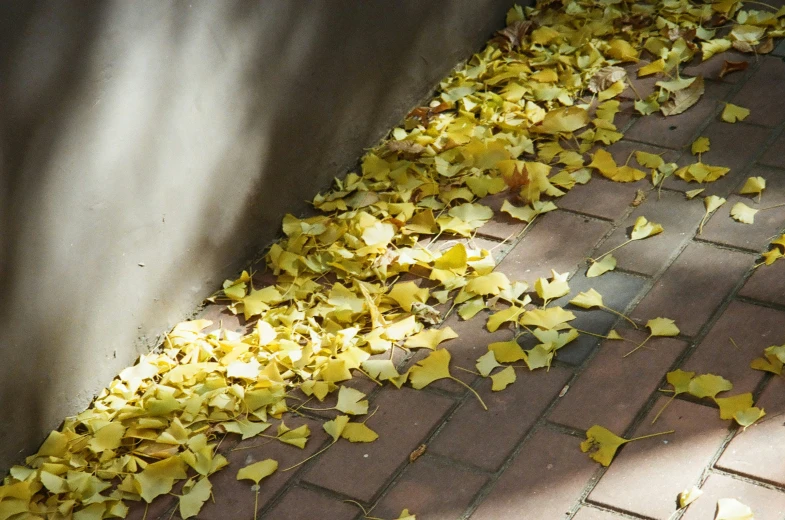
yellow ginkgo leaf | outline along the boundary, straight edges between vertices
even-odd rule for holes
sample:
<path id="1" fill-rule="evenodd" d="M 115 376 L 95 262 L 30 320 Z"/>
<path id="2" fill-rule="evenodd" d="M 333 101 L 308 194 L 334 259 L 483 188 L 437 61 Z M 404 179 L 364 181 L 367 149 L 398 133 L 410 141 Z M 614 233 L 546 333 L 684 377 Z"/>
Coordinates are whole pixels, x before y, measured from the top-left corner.
<path id="1" fill-rule="evenodd" d="M 341 435 L 341 434 L 349 421 L 349 417 L 345 415 L 340 415 L 334 419 L 323 424 L 323 428 L 325 432 L 333 438 L 333 442 L 337 442 Z"/>
<path id="2" fill-rule="evenodd" d="M 263 432 L 270 427 L 270 423 L 260 422 L 254 422 L 243 420 L 231 421 L 233 422 L 224 423 L 223 427 L 229 432 L 240 434 L 243 440 L 256 436 Z"/>
<path id="3" fill-rule="evenodd" d="M 433 350 L 441 343 L 448 340 L 453 339 L 458 337 L 458 334 L 454 332 L 449 326 L 438 329 L 426 329 L 410 337 L 405 341 L 404 346 L 411 349 L 420 348 L 427 348 Z"/>
<path id="4" fill-rule="evenodd" d="M 490 350 L 478 358 L 475 365 L 479 373 L 484 377 L 488 377 L 495 367 L 496 368 L 502 366 L 497 361 L 495 357 L 495 353 L 491 350 Z"/>
<path id="5" fill-rule="evenodd" d="M 140 490 L 139 494 L 145 501 L 149 503 L 156 497 L 170 492 L 175 480 L 185 479 L 187 475 L 185 471 L 186 467 L 185 463 L 178 456 L 172 456 L 161 461 L 150 464 L 142 471 L 133 476 Z"/>
<path id="6" fill-rule="evenodd" d="M 409 513 L 409 509 L 403 509 L 401 513 L 398 518 L 397 518 L 393 520 L 416 520 L 416 516 L 413 514 Z M 517 7 L 519 6 L 514 6 Z"/>
<path id="7" fill-rule="evenodd" d="M 478 295 L 497 295 L 503 290 L 510 286 L 510 281 L 503 273 L 496 271 L 485 275 L 476 277 L 469 280 L 465 287 L 466 292 Z"/>
<path id="8" fill-rule="evenodd" d="M 745 429 L 755 423 L 765 415 L 765 411 L 763 409 L 756 407 L 751 407 L 744 410 L 737 411 L 734 415 L 733 418 L 737 423 Z"/>
<path id="9" fill-rule="evenodd" d="M 700 223 L 699 228 L 698 234 L 701 234 L 704 225 L 709 216 L 726 202 L 726 199 L 715 195 L 711 195 L 704 198 L 704 203 L 706 210 L 705 214 Z"/>
<path id="10" fill-rule="evenodd" d="M 604 466 L 609 466 L 617 451 L 620 446 L 626 443 L 644 439 L 665 434 L 673 433 L 673 431 L 663 432 L 652 434 L 631 439 L 625 439 L 614 434 L 610 430 L 598 425 L 594 425 L 587 430 L 586 435 L 587 438 L 581 443 L 580 448 L 584 453 L 588 453 L 590 458 L 598 462 Z"/>
<path id="11" fill-rule="evenodd" d="M 755 215 L 759 210 L 751 208 L 741 202 L 737 202 L 731 209 L 730 214 L 734 220 L 742 223 L 749 224 L 753 224 Z"/>
<path id="12" fill-rule="evenodd" d="M 763 190 L 766 188 L 766 179 L 762 177 L 758 176 L 759 177 L 749 177 L 740 191 L 740 194 L 756 194 L 761 195 Z"/>
<path id="13" fill-rule="evenodd" d="M 605 254 L 601 260 L 592 263 L 587 271 L 586 275 L 588 278 L 597 277 L 607 272 L 615 269 L 618 261 L 610 254 Z"/>
<path id="14" fill-rule="evenodd" d="M 637 61 L 641 51 L 638 50 L 625 40 L 619 39 L 613 39 L 608 45 L 606 52 L 611 58 L 624 62 L 627 61 Z"/>
<path id="15" fill-rule="evenodd" d="M 643 216 L 639 216 L 636 220 L 631 233 L 631 240 L 638 240 L 650 237 L 658 234 L 664 231 L 663 227 L 659 224 L 650 222 Z"/>
<path id="16" fill-rule="evenodd" d="M 211 484 L 207 478 L 203 477 L 191 487 L 184 487 L 184 493 L 179 498 L 179 502 L 180 518 L 187 519 L 198 515 L 204 503 L 210 498 L 212 488 Z"/>
<path id="17" fill-rule="evenodd" d="M 726 103 L 723 111 L 721 115 L 722 120 L 729 123 L 734 123 L 738 121 L 742 121 L 750 115 L 750 110 L 746 108 L 731 104 L 732 103 Z"/>
<path id="18" fill-rule="evenodd" d="M 615 329 L 611 329 L 605 337 L 605 339 L 614 340 L 622 340 L 624 339 Z"/>
<path id="19" fill-rule="evenodd" d="M 611 154 L 603 149 L 599 149 L 594 154 L 591 162 L 588 166 L 596 169 L 605 177 L 617 182 L 633 182 L 645 178 L 646 174 L 642 171 L 625 165 L 621 166 L 617 165 Z"/>
<path id="20" fill-rule="evenodd" d="M 453 207 L 448 211 L 448 215 L 461 220 L 473 229 L 478 228 L 493 217 L 493 210 L 490 208 L 484 205 L 476 203 L 466 203 Z"/>
<path id="21" fill-rule="evenodd" d="M 679 335 L 680 331 L 673 320 L 659 317 L 648 321 L 646 325 L 650 330 L 652 336 L 674 336 Z"/>
<path id="22" fill-rule="evenodd" d="M 686 507 L 697 500 L 703 493 L 703 491 L 694 485 L 692 488 L 683 490 L 678 496 L 678 500 L 679 508 L 681 509 Z"/>
<path id="23" fill-rule="evenodd" d="M 714 520 L 754 520 L 754 516 L 752 510 L 744 504 L 733 498 L 723 498 L 718 500 L 717 505 L 716 515 Z"/>
<path id="24" fill-rule="evenodd" d="M 510 322 L 515 322 L 524 310 L 523 308 L 515 306 L 511 306 L 506 309 L 497 312 L 490 316 L 486 324 L 488 331 L 495 332 L 503 323 Z"/>
<path id="25" fill-rule="evenodd" d="M 720 418 L 726 420 L 731 420 L 738 411 L 742 411 L 752 407 L 753 405 L 753 396 L 750 392 L 723 398 L 713 398 L 720 410 Z"/>
<path id="26" fill-rule="evenodd" d="M 415 283 L 410 281 L 395 284 L 386 295 L 396 301 L 402 308 L 410 313 L 412 304 L 416 302 L 422 303 L 426 303 L 429 295 L 429 292 L 427 288 L 420 288 Z"/>
<path id="27" fill-rule="evenodd" d="M 486 308 L 486 305 L 482 297 L 478 298 L 475 298 L 461 305 L 458 309 L 458 313 L 460 317 L 464 320 L 469 320 L 482 310 Z"/>
<path id="28" fill-rule="evenodd" d="M 348 414 L 359 415 L 366 414 L 368 409 L 368 400 L 364 399 L 367 396 L 362 392 L 353 388 L 345 386 L 340 386 L 337 401 L 335 408 L 339 411 Z"/>
<path id="29" fill-rule="evenodd" d="M 701 43 L 702 59 L 704 61 L 717 54 L 727 51 L 731 47 L 732 43 L 730 40 L 724 38 L 712 39 L 714 40 L 705 41 Z"/>
<path id="30" fill-rule="evenodd" d="M 665 63 L 664 59 L 658 59 L 638 69 L 638 76 L 642 77 L 657 73 L 660 73 L 664 71 Z"/>
<path id="31" fill-rule="evenodd" d="M 541 122 L 532 128 L 534 131 L 547 134 L 567 133 L 571 133 L 588 124 L 589 120 L 588 112 L 584 109 L 579 107 L 574 106 L 561 108 L 549 111 Z"/>
<path id="32" fill-rule="evenodd" d="M 505 389 L 509 385 L 516 381 L 516 375 L 513 366 L 508 366 L 502 370 L 491 376 L 492 384 L 492 391 L 500 391 Z"/>
<path id="33" fill-rule="evenodd" d="M 685 192 L 685 196 L 690 200 L 694 198 L 700 194 L 705 191 L 705 188 L 699 188 L 701 189 L 690 190 Z"/>
<path id="34" fill-rule="evenodd" d="M 451 357 L 448 351 L 444 349 L 439 349 L 429 354 L 429 356 L 419 362 L 409 370 L 409 379 L 412 386 L 416 389 L 421 389 L 437 380 L 451 377 L 449 369 L 449 364 Z"/>
<path id="35" fill-rule="evenodd" d="M 692 143 L 691 148 L 691 154 L 696 155 L 710 151 L 710 141 L 708 137 L 699 137 Z"/>
<path id="36" fill-rule="evenodd" d="M 567 322 L 577 318 L 572 312 L 564 310 L 562 307 L 551 307 L 546 309 L 535 309 L 524 312 L 518 322 L 522 325 L 537 327 L 548 330 L 553 329 L 561 329 L 568 328 Z"/>
<path id="37" fill-rule="evenodd" d="M 688 392 L 695 397 L 702 398 L 706 397 L 715 398 L 718 393 L 731 390 L 733 386 L 731 382 L 720 376 L 712 374 L 704 374 L 692 378 L 689 383 Z"/>
<path id="38" fill-rule="evenodd" d="M 635 154 L 636 161 L 642 166 L 654 169 L 658 168 L 664 164 L 664 161 L 661 155 L 640 151 L 636 151 Z"/>
<path id="39" fill-rule="evenodd" d="M 99 429 L 89 443 L 90 449 L 96 453 L 100 453 L 104 451 L 117 449 L 121 445 L 126 429 L 122 423 L 112 422 Z"/>
<path id="40" fill-rule="evenodd" d="M 569 303 L 585 309 L 589 309 L 593 307 L 604 307 L 602 295 L 591 287 L 588 291 L 581 292 L 572 299 Z"/>
<path id="41" fill-rule="evenodd" d="M 346 424 L 341 433 L 341 437 L 353 443 L 365 443 L 372 442 L 378 439 L 378 434 L 363 423 L 354 423 L 350 422 Z"/>
<path id="42" fill-rule="evenodd" d="M 488 345 L 489 352 L 493 353 L 495 360 L 501 363 L 509 363 L 521 360 L 527 356 L 518 343 L 514 340 L 508 340 L 510 341 L 499 342 L 495 342 Z"/>
<path id="43" fill-rule="evenodd" d="M 239 480 L 251 480 L 258 485 L 261 480 L 273 474 L 278 468 L 278 462 L 272 459 L 267 459 L 262 461 L 250 464 L 240 469 L 237 474 L 236 479 Z"/>
<path id="44" fill-rule="evenodd" d="M 277 440 L 286 444 L 292 445 L 302 449 L 304 449 L 311 431 L 306 423 L 294 429 L 290 429 L 282 422 L 278 425 Z"/>
<path id="45" fill-rule="evenodd" d="M 537 279 L 534 286 L 539 297 L 545 301 L 561 297 L 569 293 L 570 291 L 567 280 L 569 273 L 558 273 L 551 269 L 551 279 L 541 278 Z"/>

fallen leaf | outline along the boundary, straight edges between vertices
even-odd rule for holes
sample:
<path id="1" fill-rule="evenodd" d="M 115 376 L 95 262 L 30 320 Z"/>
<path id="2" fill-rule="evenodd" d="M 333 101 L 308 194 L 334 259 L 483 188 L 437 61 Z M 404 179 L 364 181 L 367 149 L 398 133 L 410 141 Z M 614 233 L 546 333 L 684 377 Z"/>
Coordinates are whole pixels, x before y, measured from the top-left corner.
<path id="1" fill-rule="evenodd" d="M 747 224 L 753 224 L 755 215 L 759 210 L 754 209 L 749 207 L 743 203 L 737 202 L 731 209 L 730 214 L 736 221 Z"/>
<path id="2" fill-rule="evenodd" d="M 766 179 L 762 177 L 758 176 L 759 177 L 749 177 L 740 191 L 740 194 L 756 194 L 760 196 L 762 192 L 766 187 Z"/>
<path id="3" fill-rule="evenodd" d="M 258 485 L 261 480 L 273 474 L 278 469 L 278 462 L 272 459 L 267 459 L 262 461 L 250 464 L 240 469 L 237 474 L 236 479 L 239 480 L 251 480 Z"/>
<path id="4" fill-rule="evenodd" d="M 598 93 L 607 89 L 616 83 L 624 80 L 627 76 L 627 72 L 624 68 L 616 66 L 607 66 L 598 70 L 590 80 L 588 84 L 588 89 L 594 93 Z"/>
<path id="5" fill-rule="evenodd" d="M 679 493 L 678 498 L 679 508 L 681 509 L 686 507 L 697 500 L 704 492 L 694 485 L 692 488 L 683 491 Z"/>
<path id="6" fill-rule="evenodd" d="M 661 105 L 660 110 L 664 116 L 672 116 L 682 113 L 697 103 L 704 93 L 704 82 L 702 77 L 698 76 L 688 87 L 674 92 L 673 97 Z"/>
<path id="7" fill-rule="evenodd" d="M 744 410 L 737 411 L 733 417 L 736 422 L 745 429 L 755 423 L 765 415 L 765 411 L 763 409 L 755 407 L 751 407 Z"/>
<path id="8" fill-rule="evenodd" d="M 585 453 L 589 453 L 590 458 L 604 466 L 609 466 L 617 451 L 620 446 L 626 443 L 644 439 L 660 435 L 672 433 L 672 431 L 657 433 L 630 439 L 625 439 L 614 434 L 607 429 L 598 425 L 594 425 L 587 430 L 586 435 L 587 438 L 580 445 L 581 450 Z"/>
<path id="9" fill-rule="evenodd" d="M 737 500 L 732 498 L 723 498 L 718 500 L 716 515 L 714 520 L 754 520 L 753 512 L 750 508 Z"/>
<path id="10" fill-rule="evenodd" d="M 731 420 L 737 412 L 745 410 L 753 406 L 753 397 L 750 392 L 723 398 L 713 398 L 720 410 L 720 418 L 724 420 Z"/>
<path id="11" fill-rule="evenodd" d="M 543 120 L 537 125 L 532 128 L 534 131 L 547 134 L 567 133 L 571 133 L 579 129 L 588 124 L 589 120 L 588 112 L 584 109 L 579 107 L 565 107 L 548 112 Z"/>
<path id="12" fill-rule="evenodd" d="M 607 272 L 615 269 L 617 262 L 615 258 L 610 254 L 605 254 L 602 259 L 598 261 L 592 262 L 586 274 L 587 277 L 590 278 L 599 276 Z"/>
<path id="13" fill-rule="evenodd" d="M 726 103 L 721 115 L 721 119 L 726 122 L 731 123 L 735 123 L 738 121 L 743 121 L 750 114 L 750 110 L 746 108 L 731 104 L 732 103 Z"/>
<path id="14" fill-rule="evenodd" d="M 705 137 L 699 137 L 692 143 L 691 148 L 691 154 L 696 155 L 708 152 L 710 148 L 710 143 L 709 138 Z"/>
<path id="15" fill-rule="evenodd" d="M 709 397 L 714 399 L 718 393 L 731 390 L 734 386 L 728 380 L 720 376 L 712 374 L 704 374 L 692 378 L 689 383 L 688 392 L 692 395 L 699 398 Z"/>
<path id="16" fill-rule="evenodd" d="M 478 358 L 475 366 L 480 374 L 484 377 L 488 377 L 493 370 L 498 367 L 503 366 L 496 361 L 495 353 L 491 350 L 490 350 Z"/>
<path id="17" fill-rule="evenodd" d="M 726 202 L 726 199 L 715 195 L 711 195 L 704 198 L 704 203 L 706 210 L 705 214 L 700 223 L 699 228 L 698 234 L 702 234 L 703 227 L 705 223 L 709 216 Z"/>
<path id="18" fill-rule="evenodd" d="M 493 392 L 504 390 L 508 386 L 516 381 L 516 375 L 513 366 L 507 366 L 506 368 L 490 376 L 492 381 L 492 390 Z"/>
<path id="19" fill-rule="evenodd" d="M 341 431 L 341 437 L 353 443 L 368 443 L 377 440 L 379 435 L 363 423 L 358 423 L 348 422 Z"/>
<path id="20" fill-rule="evenodd" d="M 212 489 L 211 484 L 207 478 L 203 477 L 179 497 L 179 502 L 180 518 L 187 519 L 198 515 L 204 503 L 210 498 Z"/>
<path id="21" fill-rule="evenodd" d="M 731 61 L 725 60 L 723 64 L 722 68 L 719 74 L 719 78 L 723 78 L 730 73 L 742 71 L 746 70 L 749 66 L 749 62 L 745 61 Z"/>
<path id="22" fill-rule="evenodd" d="M 546 302 L 568 294 L 570 290 L 568 284 L 567 279 L 570 273 L 558 273 L 552 269 L 551 274 L 551 279 L 541 278 L 537 279 L 534 286 L 539 297 Z"/>
<path id="23" fill-rule="evenodd" d="M 659 224 L 650 222 L 643 216 L 639 216 L 636 220 L 631 233 L 631 240 L 641 240 L 658 234 L 664 231 L 663 227 Z"/>
<path id="24" fill-rule="evenodd" d="M 698 195 L 705 191 L 705 188 L 699 188 L 701 189 L 690 190 L 686 192 L 685 193 L 686 196 L 688 200 L 690 200 L 694 198 Z"/>

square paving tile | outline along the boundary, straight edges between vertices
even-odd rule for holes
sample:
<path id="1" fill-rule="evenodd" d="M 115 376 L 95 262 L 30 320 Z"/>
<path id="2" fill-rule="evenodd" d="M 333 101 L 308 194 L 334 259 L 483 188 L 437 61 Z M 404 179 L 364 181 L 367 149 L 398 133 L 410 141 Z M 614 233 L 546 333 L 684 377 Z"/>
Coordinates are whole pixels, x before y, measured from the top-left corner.
<path id="1" fill-rule="evenodd" d="M 322 454 L 303 477 L 309 482 L 365 502 L 370 502 L 401 465 L 407 461 L 410 453 L 425 440 L 427 436 L 441 421 L 443 416 L 453 403 L 451 399 L 405 387 L 399 390 L 387 386 L 378 396 L 374 404 L 379 407 L 375 415 L 367 420 L 367 425 L 379 434 L 379 438 L 371 443 L 352 443 L 341 440 Z"/>
<path id="2" fill-rule="evenodd" d="M 629 443 L 624 446 L 588 497 L 590 501 L 657 520 L 667 520 L 676 508 L 676 500 L 678 493 L 696 484 L 728 433 L 728 421 L 720 421 L 718 410 L 685 401 L 675 400 L 666 409 L 655 424 L 651 424 L 652 419 L 669 398 L 661 397 L 633 435 L 639 436 L 671 430 L 675 433 Z"/>
<path id="3" fill-rule="evenodd" d="M 724 498 L 733 498 L 750 507 L 756 520 L 780 520 L 785 517 L 785 493 L 759 486 L 723 475 L 712 474 L 700 488 L 704 493 L 698 500 L 689 506 L 682 520 L 701 520 L 714 518 L 718 500 Z"/>
<path id="4" fill-rule="evenodd" d="M 759 163 L 785 169 L 785 131 L 779 135 L 763 154 L 759 160 Z"/>
<path id="5" fill-rule="evenodd" d="M 768 266 L 762 265 L 756 269 L 740 291 L 740 295 L 764 302 L 770 302 L 785 306 L 785 260 L 781 259 Z"/>
<path id="6" fill-rule="evenodd" d="M 624 520 L 628 518 L 619 514 L 603 510 L 590 506 L 582 506 L 572 520 Z"/>
<path id="7" fill-rule="evenodd" d="M 453 520 L 460 517 L 478 492 L 488 479 L 488 475 L 468 471 L 444 461 L 437 460 L 426 455 L 418 459 L 408 466 L 394 486 L 373 510 L 371 516 L 388 519 L 397 518 L 404 508 L 419 518 L 438 520 Z"/>
<path id="8" fill-rule="evenodd" d="M 651 349 L 640 349 L 625 359 L 623 355 L 635 347 L 635 343 L 612 340 L 603 341 L 600 352 L 590 361 L 589 365 L 570 386 L 569 391 L 560 399 L 548 418 L 552 421 L 579 429 L 586 430 L 595 424 L 600 424 L 620 434 L 627 430 L 652 393 L 656 391 L 668 370 L 686 347 L 686 343 L 670 338 L 653 338 L 645 344 Z M 642 342 L 648 335 L 642 331 L 625 330 L 622 336 L 637 343 Z"/>
<path id="9" fill-rule="evenodd" d="M 683 68 L 682 73 L 688 76 L 696 76 L 701 75 L 706 79 L 721 81 L 734 84 L 741 82 L 749 76 L 755 63 L 754 55 L 739 52 L 732 50 L 714 56 L 704 62 L 700 57 L 696 57 L 690 64 Z M 744 71 L 734 72 L 727 75 L 723 78 L 718 77 L 723 68 L 725 61 L 738 62 L 746 62 L 751 67 Z"/>
<path id="10" fill-rule="evenodd" d="M 533 226 L 498 266 L 497 270 L 506 274 L 511 281 L 527 281 L 531 286 L 537 278 L 550 276 L 551 268 L 560 272 L 575 272 L 580 264 L 585 265 L 585 259 L 596 244 L 612 228 L 609 223 L 561 211 L 554 211 L 541 216 Z"/>
<path id="11" fill-rule="evenodd" d="M 717 463 L 717 467 L 758 480 L 775 484 L 785 488 L 785 452 L 782 448 L 785 441 L 785 381 L 781 378 L 772 378 L 756 404 L 764 409 L 767 415 L 757 423 L 749 427 L 746 431 L 739 430 L 725 450 Z"/>
<path id="12" fill-rule="evenodd" d="M 710 195 L 716 195 L 726 197 L 748 176 L 748 171 L 753 161 L 761 151 L 771 132 L 768 128 L 741 123 L 735 124 L 714 121 L 701 132 L 701 137 L 707 137 L 710 141 L 710 150 L 700 155 L 700 159 L 708 165 L 728 167 L 730 171 L 718 180 L 713 182 L 700 184 L 695 182 L 688 182 L 673 176 L 664 181 L 663 186 L 669 189 L 674 189 L 682 192 L 700 188 L 706 188 L 704 192 L 695 200 L 701 203 L 703 197 Z M 698 156 L 692 155 L 688 148 L 678 161 L 680 167 L 698 162 Z"/>
<path id="13" fill-rule="evenodd" d="M 519 520 L 525 512 L 526 518 L 556 520 L 566 518 L 568 513 L 577 503 L 583 490 L 592 478 L 598 466 L 579 450 L 580 439 L 545 429 L 536 432 L 526 443 L 516 458 L 500 477 L 490 493 L 470 518 L 474 520 Z"/>
<path id="14" fill-rule="evenodd" d="M 572 371 L 559 367 L 552 367 L 550 371 L 538 370 L 531 372 L 527 369 L 516 369 L 517 381 L 502 391 L 492 392 L 490 379 L 481 382 L 479 393 L 488 407 L 487 411 L 483 410 L 475 396 L 469 395 L 428 447 L 430 451 L 471 464 L 489 471 L 496 471 L 506 459 L 508 455 L 556 397 L 572 375 Z"/>
<path id="15" fill-rule="evenodd" d="M 287 492 L 279 503 L 271 510 L 258 518 L 273 520 L 283 519 L 290 520 L 312 520 L 316 518 L 323 518 L 333 520 L 351 520 L 356 517 L 359 509 L 354 505 L 322 495 L 315 491 L 298 488 L 294 488 Z M 200 518 L 230 518 L 238 520 L 251 520 L 253 515 L 247 518 L 243 518 L 235 516 L 227 516 L 226 511 L 218 516 L 210 517 L 199 515 Z"/>
<path id="16" fill-rule="evenodd" d="M 553 302 L 553 305 L 559 305 L 573 313 L 577 318 L 569 323 L 574 328 L 596 334 L 606 335 L 620 318 L 616 314 L 600 309 L 584 309 L 567 303 L 578 294 L 593 288 L 603 296 L 604 305 L 611 309 L 622 312 L 639 296 L 647 280 L 640 277 L 619 272 L 609 272 L 599 277 L 591 278 L 586 278 L 584 270 L 580 270 L 569 281 L 571 291 L 569 295 Z M 581 334 L 578 338 L 559 350 L 557 356 L 560 361 L 579 366 L 600 342 L 600 338 L 586 334 Z M 537 341 L 529 336 L 524 336 L 523 344 L 526 349 L 533 347 Z"/>
<path id="17" fill-rule="evenodd" d="M 716 101 L 704 97 L 695 105 L 681 114 L 665 117 L 658 113 L 639 119 L 624 135 L 627 139 L 655 145 L 676 150 L 682 150 L 689 146 L 701 127 L 713 116 L 718 106 Z"/>
<path id="18" fill-rule="evenodd" d="M 665 317 L 674 319 L 682 334 L 693 336 L 697 334 L 716 309 L 728 295 L 745 273 L 754 265 L 755 255 L 721 249 L 715 246 L 691 241 L 638 305 L 632 314 L 633 318 L 643 323 L 655 317 Z"/>
<path id="19" fill-rule="evenodd" d="M 750 369 L 750 362 L 761 355 L 764 348 L 785 343 L 785 312 L 750 304 L 734 301 L 729 305 L 691 356 L 682 367 L 684 370 L 721 375 L 733 383 L 733 393 L 753 392 L 763 376 L 763 372 Z M 736 344 L 731 343 L 730 338 L 734 340 Z"/>
<path id="20" fill-rule="evenodd" d="M 596 257 L 620 245 L 629 239 L 629 234 L 638 216 L 645 216 L 649 221 L 661 224 L 664 229 L 663 233 L 644 239 L 631 242 L 612 253 L 617 260 L 617 267 L 650 276 L 655 274 L 668 264 L 678 253 L 679 249 L 691 239 L 704 213 L 703 204 L 687 204 L 681 193 L 663 191 L 660 199 L 652 194 L 626 218 L 613 234 L 598 247 Z"/>
<path id="21" fill-rule="evenodd" d="M 785 105 L 780 96 L 771 94 L 777 92 L 781 92 L 782 86 L 785 82 L 785 61 L 778 57 L 770 56 L 760 57 L 760 63 L 759 67 L 736 95 L 732 99 L 731 103 L 748 108 L 751 112 L 744 122 L 773 127 L 785 122 Z"/>

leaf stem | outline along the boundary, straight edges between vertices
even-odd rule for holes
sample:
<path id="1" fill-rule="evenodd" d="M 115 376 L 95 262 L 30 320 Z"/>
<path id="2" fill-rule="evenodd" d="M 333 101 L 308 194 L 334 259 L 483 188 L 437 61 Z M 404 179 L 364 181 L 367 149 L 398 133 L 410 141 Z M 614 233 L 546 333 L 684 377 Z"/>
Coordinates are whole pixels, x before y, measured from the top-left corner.
<path id="1" fill-rule="evenodd" d="M 289 471 L 303 464 L 319 455 L 334 445 L 338 441 L 336 440 L 307 458 L 300 462 L 288 468 L 281 470 L 284 472 Z"/>
<path id="2" fill-rule="evenodd" d="M 617 246 L 606 252 L 595 259 L 590 259 L 594 262 L 598 262 L 604 257 L 611 253 L 628 244 L 634 240 L 632 239 L 628 239 L 628 240 Z"/>
<path id="3" fill-rule="evenodd" d="M 645 439 L 650 438 L 657 436 L 675 433 L 675 430 L 667 430 L 669 431 L 660 432 L 642 436 L 633 438 L 632 439 L 628 439 L 627 442 L 631 442 Z"/>
<path id="4" fill-rule="evenodd" d="M 599 307 L 603 309 L 606 311 L 616 315 L 622 318 L 623 318 L 631 324 L 632 324 L 635 329 L 638 329 L 638 327 L 633 320 L 632 320 L 627 316 L 620 312 L 610 308 L 606 307 L 603 304 Z"/>
<path id="5" fill-rule="evenodd" d="M 658 412 L 654 418 L 651 423 L 653 425 L 658 419 L 663 412 L 671 403 L 675 398 L 677 394 L 674 391 L 674 394 L 663 406 Z"/>
<path id="6" fill-rule="evenodd" d="M 764 211 L 781 207 L 785 206 L 785 203 L 780 203 L 782 204 L 778 204 L 771 206 L 759 209 L 758 211 Z"/>
<path id="7" fill-rule="evenodd" d="M 462 385 L 474 394 L 475 396 L 479 401 L 484 410 L 489 410 L 479 394 L 470 386 L 461 380 L 452 376 L 448 377 L 453 380 Z"/>
<path id="8" fill-rule="evenodd" d="M 623 358 L 625 358 L 644 346 L 647 341 L 652 337 L 654 336 L 650 335 L 646 338 L 646 339 L 632 350 L 624 355 Z"/>

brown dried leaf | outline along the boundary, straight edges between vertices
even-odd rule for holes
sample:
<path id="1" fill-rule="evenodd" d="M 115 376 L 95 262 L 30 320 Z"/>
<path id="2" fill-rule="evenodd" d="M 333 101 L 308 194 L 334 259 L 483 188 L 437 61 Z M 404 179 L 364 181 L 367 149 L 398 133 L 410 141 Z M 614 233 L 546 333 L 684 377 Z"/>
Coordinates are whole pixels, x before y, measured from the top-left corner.
<path id="1" fill-rule="evenodd" d="M 735 72 L 746 70 L 749 66 L 749 62 L 745 61 L 741 61 L 737 62 L 725 60 L 722 68 L 719 74 L 719 78 L 722 78 L 728 74 Z"/>
<path id="2" fill-rule="evenodd" d="M 498 32 L 496 40 L 507 46 L 508 50 L 514 48 L 519 47 L 528 33 L 533 29 L 533 22 L 529 21 L 517 20 Z"/>
<path id="3" fill-rule="evenodd" d="M 400 153 L 402 157 L 408 160 L 413 160 L 420 156 L 425 150 L 423 146 L 410 140 L 403 140 L 399 141 L 391 141 L 387 142 L 387 147 L 390 152 L 396 153 Z"/>
<path id="4" fill-rule="evenodd" d="M 664 116 L 676 115 L 682 113 L 692 106 L 696 104 L 700 98 L 704 93 L 704 82 L 702 76 L 698 76 L 692 84 L 686 88 L 673 93 L 673 97 L 663 104 L 660 109 Z"/>
<path id="5" fill-rule="evenodd" d="M 766 39 L 766 40 L 759 44 L 755 50 L 757 54 L 766 54 L 771 53 L 774 49 L 774 42 L 772 37 Z"/>
<path id="6" fill-rule="evenodd" d="M 741 40 L 737 40 L 732 42 L 732 47 L 740 52 L 749 53 L 755 53 L 755 48 L 749 43 Z"/>
<path id="7" fill-rule="evenodd" d="M 589 90 L 594 93 L 597 93 L 605 90 L 615 83 L 626 78 L 628 74 L 624 68 L 616 66 L 608 66 L 600 69 L 591 79 L 588 86 Z"/>

